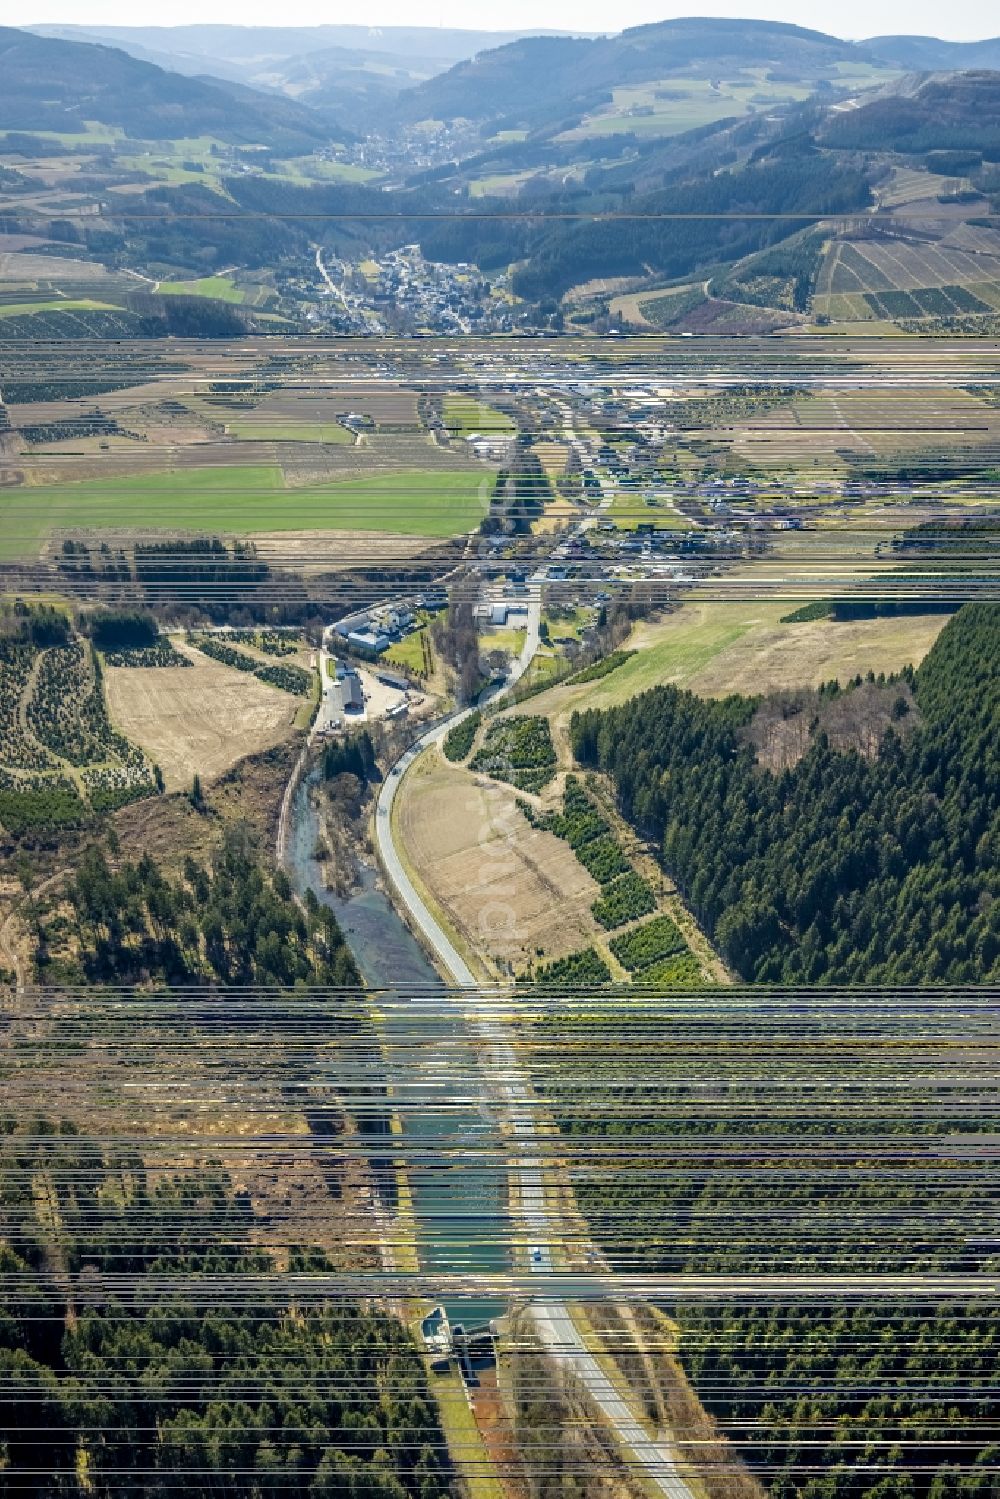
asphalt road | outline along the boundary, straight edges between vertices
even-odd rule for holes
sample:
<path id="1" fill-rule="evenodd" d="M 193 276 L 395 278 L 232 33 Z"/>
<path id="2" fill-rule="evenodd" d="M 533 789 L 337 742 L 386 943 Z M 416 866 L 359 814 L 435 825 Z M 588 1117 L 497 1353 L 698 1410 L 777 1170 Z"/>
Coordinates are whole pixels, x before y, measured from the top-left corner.
<path id="1" fill-rule="evenodd" d="M 539 1339 L 551 1357 L 556 1359 L 581 1382 L 617 1434 L 627 1464 L 669 1499 L 695 1499 L 679 1471 L 670 1445 L 650 1438 L 593 1354 L 588 1350 L 563 1301 L 538 1300 L 530 1308 Z M 531 1244 L 531 1270 L 543 1278 L 554 1271 L 550 1247 L 556 1234 L 546 1203 L 541 1163 L 530 1154 L 535 1132 L 528 1101 L 530 1093 L 509 1040 L 508 1025 L 495 1015 L 502 998 L 502 990 L 495 995 L 492 1007 L 472 1022 L 491 1049 L 491 1070 L 506 1101 L 506 1114 L 518 1141 L 515 1171 L 521 1221 Z M 460 989 L 476 987 L 473 973 L 419 895 L 402 864 L 393 841 L 391 815 L 396 793 L 406 771 L 423 752 L 439 741 L 472 709 L 460 710 L 427 732 L 405 752 L 384 781 L 377 803 L 375 833 L 381 860 L 397 897 L 428 944 L 445 976 Z M 540 587 L 532 579 L 527 634 L 524 647 L 506 682 L 492 694 L 498 696 L 522 676 L 537 648 L 540 617 Z"/>

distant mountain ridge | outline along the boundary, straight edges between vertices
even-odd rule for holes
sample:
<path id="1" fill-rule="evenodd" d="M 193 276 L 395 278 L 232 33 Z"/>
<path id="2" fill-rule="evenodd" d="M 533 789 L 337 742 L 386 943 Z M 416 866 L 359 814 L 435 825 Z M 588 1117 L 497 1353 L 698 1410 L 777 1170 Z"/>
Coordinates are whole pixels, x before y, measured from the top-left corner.
<path id="1" fill-rule="evenodd" d="M 922 36 L 884 36 L 869 39 L 858 45 L 882 61 L 916 72 L 963 71 L 978 69 L 1000 69 L 1000 37 L 968 42 L 957 42 Z"/>

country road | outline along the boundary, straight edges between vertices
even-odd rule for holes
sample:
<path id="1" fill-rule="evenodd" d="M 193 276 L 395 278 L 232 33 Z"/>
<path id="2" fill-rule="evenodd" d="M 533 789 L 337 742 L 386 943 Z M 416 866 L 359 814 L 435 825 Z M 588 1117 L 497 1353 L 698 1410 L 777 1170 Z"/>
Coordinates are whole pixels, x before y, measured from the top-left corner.
<path id="1" fill-rule="evenodd" d="M 668 1499 L 695 1499 L 678 1469 L 672 1446 L 649 1436 L 585 1342 L 563 1301 L 538 1300 L 530 1308 L 539 1339 L 550 1356 L 560 1361 L 582 1384 L 617 1434 L 626 1462 Z M 543 1276 L 551 1275 L 554 1231 L 546 1201 L 541 1162 L 530 1154 L 536 1130 L 529 1105 L 530 1092 L 510 1041 L 507 1020 L 497 1017 L 496 1006 L 502 1002 L 502 991 L 495 991 L 492 1005 L 477 1013 L 471 1023 L 491 1050 L 491 1068 L 500 1090 L 519 1154 L 514 1167 L 520 1218 L 532 1246 L 531 1270 Z M 403 866 L 393 840 L 392 809 L 401 780 L 418 757 L 445 736 L 472 709 L 464 709 L 432 727 L 404 753 L 382 784 L 376 810 L 375 837 L 381 861 L 399 902 L 432 951 L 440 969 L 460 989 L 476 987 L 476 978 L 422 899 Z M 532 578 L 526 642 L 506 681 L 490 695 L 497 698 L 520 678 L 538 647 L 541 606 L 540 578 Z"/>

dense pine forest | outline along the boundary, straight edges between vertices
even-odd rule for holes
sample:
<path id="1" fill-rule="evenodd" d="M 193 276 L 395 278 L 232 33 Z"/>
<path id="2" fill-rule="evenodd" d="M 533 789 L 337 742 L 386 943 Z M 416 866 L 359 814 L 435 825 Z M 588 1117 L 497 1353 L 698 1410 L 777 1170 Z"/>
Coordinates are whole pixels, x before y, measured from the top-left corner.
<path id="1" fill-rule="evenodd" d="M 84 854 L 67 890 L 67 900 L 51 896 L 35 914 L 36 967 L 43 982 L 143 984 L 300 987 L 304 985 L 353 986 L 361 981 L 334 914 L 310 893 L 303 908 L 295 899 L 286 873 L 267 869 L 249 828 L 237 824 L 224 835 L 208 868 L 187 857 L 180 879 L 166 875 L 149 855 L 112 866 L 102 849 L 95 845 Z"/>
<path id="2" fill-rule="evenodd" d="M 749 981 L 816 985 L 973 983 L 997 978 L 1000 937 L 997 915 L 1000 689 L 1000 605 L 974 602 L 955 614 L 918 670 L 805 692 L 710 701 L 666 685 L 613 710 L 577 715 L 571 729 L 579 761 L 610 773 L 626 815 L 662 849 L 662 861 L 734 970 Z M 624 1083 L 622 1065 L 603 1070 L 600 1036 L 586 1036 L 591 1018 L 553 1042 L 553 1022 L 539 1033 L 561 1064 L 539 1077 L 567 1142 L 580 1206 L 615 1269 L 666 1272 L 972 1272 L 993 1268 L 996 1243 L 981 1171 L 955 1172 L 953 1155 L 975 1160 L 974 1134 L 994 1124 L 974 1107 L 956 1116 L 939 1084 L 921 1084 L 918 1074 L 930 1061 L 906 1055 L 898 1042 L 864 1053 L 855 1087 L 845 1084 L 843 1054 L 809 1051 L 809 1079 L 765 1037 L 757 1083 L 750 1035 L 736 1056 L 728 1040 L 712 1055 L 701 1036 L 695 1062 L 679 1042 L 659 1058 L 661 1073 L 644 1085 Z M 699 1395 L 774 1499 L 975 1499 L 995 1492 L 998 1429 L 995 1413 L 996 1306 L 985 1300 L 926 1305 L 909 1298 L 840 1305 L 701 1303 L 674 1305 L 680 1358 Z M 739 1167 L 748 1155 L 771 1168 L 749 1178 Z M 628 1024 L 618 1012 L 614 1022 L 627 1047 Z"/>
<path id="3" fill-rule="evenodd" d="M 990 1083 L 976 1094 L 983 1102 L 956 1111 L 954 1097 L 982 1067 L 991 1075 L 991 1037 L 980 1050 L 969 1022 L 960 1061 L 950 1062 L 953 1025 L 942 1008 L 937 1045 L 929 1016 L 913 1035 L 891 1031 L 882 1039 L 859 1043 L 854 1009 L 811 1011 L 805 1003 L 770 1019 L 728 1018 L 705 996 L 698 1019 L 682 1009 L 557 1013 L 534 1027 L 536 1079 L 558 1122 L 578 1204 L 614 1270 L 644 1274 L 869 1275 L 991 1271 L 998 1261 L 987 1161 L 980 1153 L 996 1127 Z M 998 1440 L 995 1362 L 1000 1313 L 990 1293 L 949 1302 L 922 1297 L 913 1289 L 898 1296 L 770 1301 L 736 1296 L 670 1304 L 681 1362 L 700 1397 L 773 1499 L 981 1499 L 995 1493 Z"/>
<path id="4" fill-rule="evenodd" d="M 825 984 L 978 982 L 1000 974 L 1000 658 L 1000 605 L 973 602 L 954 615 L 917 671 L 770 700 L 736 697 L 711 702 L 671 686 L 659 687 L 617 709 L 573 715 L 572 744 L 580 763 L 610 772 L 625 814 L 661 846 L 663 863 L 734 971 L 754 982 Z"/>
<path id="5" fill-rule="evenodd" d="M 442 1499 L 453 1487 L 446 1449 L 421 1360 L 399 1321 L 341 1301 L 314 1306 L 285 1292 L 273 1258 L 252 1243 L 253 1212 L 218 1164 L 153 1178 L 132 1146 L 109 1149 L 63 1122 L 42 1117 L 22 1124 L 0 1119 L 0 1272 L 19 1286 L 17 1298 L 0 1315 L 0 1493 L 21 1495 L 166 1496 L 364 1495 L 368 1499 Z M 319 1250 L 292 1249 L 289 1273 L 322 1273 L 334 1268 Z M 199 1278 L 232 1287 L 234 1295 L 199 1292 Z M 163 1292 L 160 1283 L 173 1275 L 184 1279 L 185 1291 Z M 244 1295 L 241 1278 L 255 1283 Z"/>

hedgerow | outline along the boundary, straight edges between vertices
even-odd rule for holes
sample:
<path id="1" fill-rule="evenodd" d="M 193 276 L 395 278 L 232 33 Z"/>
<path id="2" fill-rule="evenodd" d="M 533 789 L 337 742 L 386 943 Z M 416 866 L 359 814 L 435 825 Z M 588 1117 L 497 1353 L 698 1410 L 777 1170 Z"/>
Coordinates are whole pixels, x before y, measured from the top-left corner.
<path id="1" fill-rule="evenodd" d="M 567 685 L 581 684 L 600 679 L 614 671 L 626 661 L 636 654 L 636 650 L 617 650 L 594 662 L 569 676 L 566 680 Z"/>
<path id="2" fill-rule="evenodd" d="M 482 719 L 481 713 L 476 710 L 463 719 L 450 730 L 443 741 L 442 748 L 444 754 L 451 762 L 461 762 L 467 758 L 471 750 Z"/>

